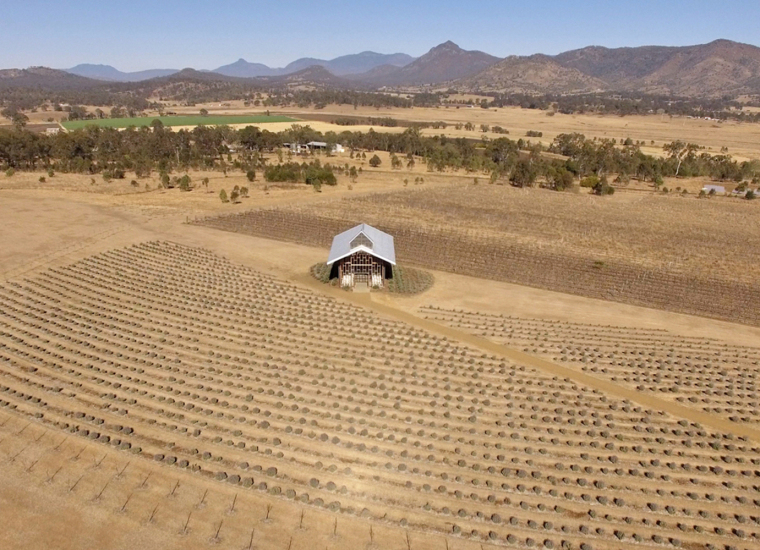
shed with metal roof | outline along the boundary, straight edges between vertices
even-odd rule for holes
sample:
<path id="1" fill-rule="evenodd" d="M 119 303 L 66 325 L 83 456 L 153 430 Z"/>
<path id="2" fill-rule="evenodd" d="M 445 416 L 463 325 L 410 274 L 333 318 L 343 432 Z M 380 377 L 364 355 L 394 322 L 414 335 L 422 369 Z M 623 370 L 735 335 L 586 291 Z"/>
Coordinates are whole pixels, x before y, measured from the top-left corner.
<path id="1" fill-rule="evenodd" d="M 375 288 L 383 288 L 385 280 L 393 278 L 393 268 L 396 264 L 394 240 L 392 236 L 369 225 L 362 223 L 335 236 L 328 256 L 327 265 L 331 267 L 331 278 L 337 277 L 341 286 L 354 288 L 357 284 Z"/>

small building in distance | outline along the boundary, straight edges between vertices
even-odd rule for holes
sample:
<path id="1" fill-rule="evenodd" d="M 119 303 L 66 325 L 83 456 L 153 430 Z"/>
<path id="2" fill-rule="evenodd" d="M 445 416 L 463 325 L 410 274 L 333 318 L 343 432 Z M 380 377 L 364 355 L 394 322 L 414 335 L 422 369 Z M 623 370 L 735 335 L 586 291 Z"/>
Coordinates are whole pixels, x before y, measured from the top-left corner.
<path id="1" fill-rule="evenodd" d="M 724 195 L 726 194 L 726 190 L 724 186 L 708 184 L 703 187 L 701 190 L 708 194 L 712 193 L 713 194 L 719 194 Z"/>
<path id="2" fill-rule="evenodd" d="M 328 147 L 328 142 L 323 142 L 313 141 L 306 144 L 310 151 L 322 150 L 326 150 Z M 342 153 L 345 151 L 344 147 L 340 144 L 333 144 L 331 147 L 331 153 Z"/>
<path id="3" fill-rule="evenodd" d="M 312 141 L 304 144 L 298 143 L 284 143 L 283 146 L 289 149 L 293 154 L 305 154 L 319 150 L 326 150 L 329 145 L 325 142 Z M 345 148 L 340 144 L 334 144 L 331 148 L 331 153 L 341 153 L 345 152 Z"/>
<path id="4" fill-rule="evenodd" d="M 392 236 L 366 224 L 361 224 L 334 236 L 327 263 L 330 268 L 330 279 L 337 278 L 341 287 L 354 288 L 358 285 L 373 288 L 382 288 L 386 280 L 393 278 L 393 269 L 396 264 L 394 241 Z"/>

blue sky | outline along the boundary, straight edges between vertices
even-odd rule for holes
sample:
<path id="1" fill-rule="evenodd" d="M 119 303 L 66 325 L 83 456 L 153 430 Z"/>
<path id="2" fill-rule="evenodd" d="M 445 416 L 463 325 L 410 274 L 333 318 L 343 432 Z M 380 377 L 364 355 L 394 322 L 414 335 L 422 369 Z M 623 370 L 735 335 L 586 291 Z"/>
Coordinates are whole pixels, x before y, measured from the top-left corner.
<path id="1" fill-rule="evenodd" d="M 592 44 L 613 47 L 646 45 L 689 45 L 723 38 L 760 45 L 760 4 L 757 0 L 585 1 L 536 0 L 528 1 L 379 0 L 372 2 L 362 0 L 274 1 L 111 0 L 87 1 L 0 0 L 0 68 L 44 65 L 63 69 L 82 62 L 111 64 L 122 70 L 193 67 L 210 69 L 242 58 L 279 67 L 301 56 L 327 58 L 367 50 L 386 53 L 405 52 L 415 56 L 448 39 L 467 49 L 479 49 L 498 56 L 544 53 L 551 54 Z"/>

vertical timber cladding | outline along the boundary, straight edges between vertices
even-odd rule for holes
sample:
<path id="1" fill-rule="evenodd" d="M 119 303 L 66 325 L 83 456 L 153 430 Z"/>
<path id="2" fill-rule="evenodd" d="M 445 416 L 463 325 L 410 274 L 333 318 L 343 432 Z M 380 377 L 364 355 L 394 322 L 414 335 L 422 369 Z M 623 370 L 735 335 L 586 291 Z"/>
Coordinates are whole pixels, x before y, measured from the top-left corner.
<path id="1" fill-rule="evenodd" d="M 354 282 L 371 284 L 373 280 L 374 282 L 380 281 L 379 287 L 386 278 L 386 271 L 384 262 L 365 252 L 357 252 L 340 261 L 339 268 L 340 280 L 343 280 L 343 275 L 352 273 Z"/>

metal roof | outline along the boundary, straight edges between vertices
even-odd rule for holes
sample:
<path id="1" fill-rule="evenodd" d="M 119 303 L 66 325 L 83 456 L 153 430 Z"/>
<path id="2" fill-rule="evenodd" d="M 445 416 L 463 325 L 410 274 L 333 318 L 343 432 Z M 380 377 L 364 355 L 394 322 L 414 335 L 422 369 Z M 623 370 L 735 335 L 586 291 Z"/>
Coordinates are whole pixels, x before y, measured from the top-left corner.
<path id="1" fill-rule="evenodd" d="M 357 251 L 364 251 L 395 266 L 396 266 L 394 240 L 392 236 L 366 224 L 361 224 L 339 234 L 334 237 L 326 265 L 330 265 L 339 260 Z M 363 245 L 359 245 L 352 248 L 351 243 L 361 234 L 371 241 L 372 247 L 370 248 Z"/>
<path id="2" fill-rule="evenodd" d="M 718 192 L 726 193 L 724 192 L 726 191 L 724 186 L 716 185 L 708 184 L 710 185 L 705 185 L 702 189 L 707 191 L 714 190 Z"/>

